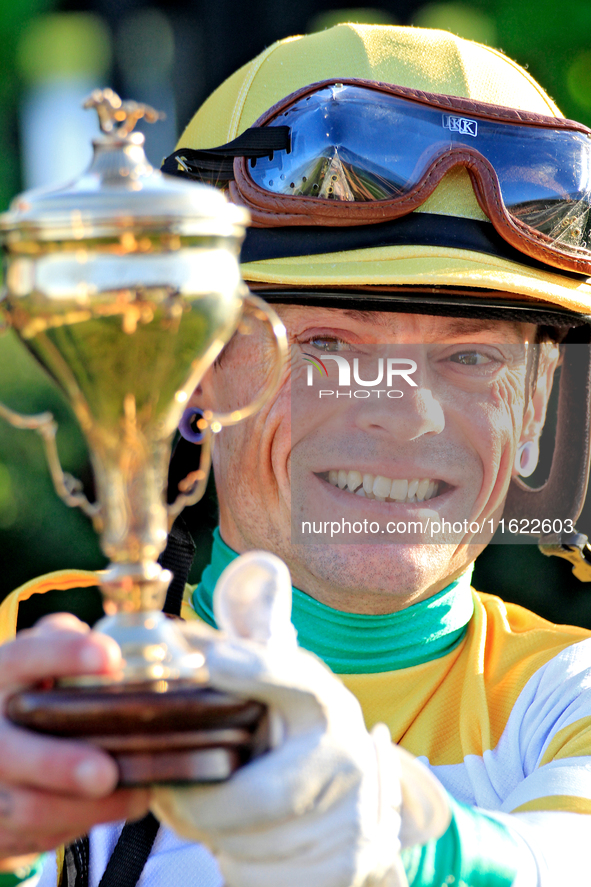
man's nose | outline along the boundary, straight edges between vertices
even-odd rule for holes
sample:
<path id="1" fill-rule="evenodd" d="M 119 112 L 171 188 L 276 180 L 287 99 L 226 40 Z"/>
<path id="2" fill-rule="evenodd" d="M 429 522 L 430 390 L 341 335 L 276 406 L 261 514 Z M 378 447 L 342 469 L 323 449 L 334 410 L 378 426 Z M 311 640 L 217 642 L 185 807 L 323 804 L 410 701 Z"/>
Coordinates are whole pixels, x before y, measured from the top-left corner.
<path id="1" fill-rule="evenodd" d="M 415 388 L 400 386 L 403 396 L 391 397 L 384 391 L 378 396 L 378 391 L 372 391 L 370 397 L 366 398 L 356 414 L 355 425 L 363 430 L 370 433 L 392 437 L 402 442 L 415 440 L 425 435 L 433 435 L 441 433 L 445 426 L 445 418 L 442 406 L 429 387 L 420 386 Z"/>

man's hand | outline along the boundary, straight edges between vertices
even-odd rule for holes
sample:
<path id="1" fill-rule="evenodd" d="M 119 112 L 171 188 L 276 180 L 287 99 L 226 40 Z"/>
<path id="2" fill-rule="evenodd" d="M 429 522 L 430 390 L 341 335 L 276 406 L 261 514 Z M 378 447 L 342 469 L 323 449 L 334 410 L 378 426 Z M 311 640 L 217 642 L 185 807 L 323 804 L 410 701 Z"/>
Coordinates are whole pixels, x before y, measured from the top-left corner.
<path id="1" fill-rule="evenodd" d="M 442 833 L 450 820 L 445 794 L 433 776 L 414 759 L 392 745 L 387 727 L 379 724 L 369 735 L 357 700 L 317 658 L 299 648 L 289 621 L 291 583 L 286 566 L 274 556 L 254 551 L 236 560 L 221 576 L 213 599 L 216 618 L 224 634 L 208 645 L 206 658 L 212 684 L 217 688 L 265 702 L 270 708 L 274 730 L 273 750 L 236 772 L 227 783 L 189 788 L 154 788 L 152 810 L 183 836 L 206 843 L 217 856 L 228 887 L 400 887 L 407 883 L 398 853 L 403 843 L 423 842 Z"/>
<path id="2" fill-rule="evenodd" d="M 52 678 L 82 674 L 103 674 L 116 670 L 120 662 L 120 651 L 116 643 L 106 636 L 91 632 L 85 625 L 69 614 L 60 614 L 43 619 L 35 628 L 21 633 L 15 640 L 0 647 L 0 828 L 0 868 L 6 869 L 19 864 L 18 856 L 50 850 L 81 835 L 99 822 L 138 817 L 147 811 L 147 793 L 142 791 L 115 791 L 118 776 L 116 764 L 107 754 L 83 743 L 43 736 L 12 725 L 3 715 L 6 698 L 21 688 Z"/>

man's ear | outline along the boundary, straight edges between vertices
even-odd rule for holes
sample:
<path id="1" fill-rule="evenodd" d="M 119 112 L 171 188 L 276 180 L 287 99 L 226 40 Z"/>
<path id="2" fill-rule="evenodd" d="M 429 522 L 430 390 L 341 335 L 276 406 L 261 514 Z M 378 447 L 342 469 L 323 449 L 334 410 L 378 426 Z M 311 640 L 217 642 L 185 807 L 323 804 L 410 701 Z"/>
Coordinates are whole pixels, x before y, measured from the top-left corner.
<path id="1" fill-rule="evenodd" d="M 197 408 L 203 410 L 213 410 L 214 399 L 213 390 L 213 367 L 210 367 L 199 384 L 195 389 L 186 404 L 187 408 Z"/>
<path id="2" fill-rule="evenodd" d="M 525 408 L 522 429 L 518 445 L 530 442 L 538 443 L 545 423 L 547 408 L 552 388 L 555 371 L 560 359 L 560 353 L 559 346 L 552 343 L 541 343 L 537 376 L 533 379 L 532 390 Z M 516 468 L 513 473 L 517 474 Z"/>

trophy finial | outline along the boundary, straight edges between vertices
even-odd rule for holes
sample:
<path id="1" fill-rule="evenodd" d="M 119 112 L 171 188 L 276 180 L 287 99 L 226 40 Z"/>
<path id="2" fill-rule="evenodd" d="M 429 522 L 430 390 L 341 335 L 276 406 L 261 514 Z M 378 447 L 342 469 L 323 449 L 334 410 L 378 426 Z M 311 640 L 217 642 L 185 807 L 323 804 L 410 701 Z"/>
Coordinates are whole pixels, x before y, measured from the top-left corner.
<path id="1" fill-rule="evenodd" d="M 165 118 L 165 114 L 156 110 L 150 106 L 130 100 L 123 102 L 119 96 L 110 88 L 95 89 L 82 105 L 86 109 L 94 107 L 98 114 L 101 131 L 106 134 L 113 134 L 120 138 L 124 138 L 132 132 L 138 120 L 145 118 L 147 122 L 152 123 Z"/>

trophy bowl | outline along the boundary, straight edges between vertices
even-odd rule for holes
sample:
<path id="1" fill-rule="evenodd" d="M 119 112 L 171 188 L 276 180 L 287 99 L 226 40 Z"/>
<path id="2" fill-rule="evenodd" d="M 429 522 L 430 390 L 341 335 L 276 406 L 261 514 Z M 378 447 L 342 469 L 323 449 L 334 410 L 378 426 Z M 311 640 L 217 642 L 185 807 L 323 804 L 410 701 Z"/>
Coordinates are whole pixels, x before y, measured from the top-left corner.
<path id="1" fill-rule="evenodd" d="M 204 652 L 186 642 L 176 623 L 160 612 L 172 574 L 157 563 L 173 519 L 186 504 L 194 504 L 205 490 L 215 433 L 255 412 L 277 387 L 286 353 L 285 329 L 269 307 L 248 292 L 240 277 L 238 256 L 249 214 L 211 187 L 160 173 L 148 164 L 143 149 L 144 135 L 132 131 L 137 119 L 157 120 L 158 112 L 133 102 L 123 103 L 111 90 L 95 91 L 85 105 L 98 110 L 102 133 L 94 142 L 94 158 L 87 172 L 65 188 L 24 193 L 0 219 L 5 261 L 4 313 L 23 343 L 65 393 L 88 443 L 95 480 L 96 502 L 88 502 L 77 481 L 62 472 L 55 444 L 55 424 L 50 414 L 26 417 L 0 406 L 0 415 L 18 427 L 37 429 L 44 439 L 50 470 L 58 495 L 90 516 L 110 565 L 99 576 L 106 615 L 94 628 L 112 636 L 121 646 L 124 666 L 116 677 L 86 676 L 18 693 L 8 701 L 7 715 L 22 726 L 59 736 L 83 737 L 107 750 L 118 761 L 122 785 L 219 780 L 266 747 L 266 712 L 260 703 L 234 698 L 209 688 Z M 243 320 L 245 310 L 268 326 L 277 356 L 272 370 L 250 404 L 219 416 L 206 411 L 199 423 L 203 438 L 199 466 L 191 473 L 173 505 L 166 505 L 166 483 L 173 436 L 191 394 Z"/>

